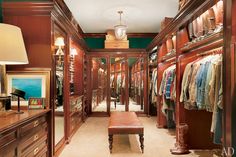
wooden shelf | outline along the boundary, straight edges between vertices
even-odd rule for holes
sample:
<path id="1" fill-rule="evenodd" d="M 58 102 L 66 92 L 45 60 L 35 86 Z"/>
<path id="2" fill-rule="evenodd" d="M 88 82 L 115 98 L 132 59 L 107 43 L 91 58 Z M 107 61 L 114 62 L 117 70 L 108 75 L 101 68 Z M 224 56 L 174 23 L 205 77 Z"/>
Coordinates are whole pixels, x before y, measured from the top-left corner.
<path id="1" fill-rule="evenodd" d="M 166 55 L 161 58 L 160 58 L 158 62 L 163 62 L 169 60 L 171 60 L 176 57 L 176 53 L 171 53 L 173 54 Z"/>
<path id="2" fill-rule="evenodd" d="M 208 44 L 213 44 L 211 43 L 216 42 L 222 39 L 223 37 L 223 32 L 217 32 L 219 33 L 212 34 L 197 42 L 192 43 L 187 45 L 188 46 L 185 46 L 182 48 L 181 49 L 182 52 L 187 52 L 194 49 L 201 47 L 202 47 Z"/>

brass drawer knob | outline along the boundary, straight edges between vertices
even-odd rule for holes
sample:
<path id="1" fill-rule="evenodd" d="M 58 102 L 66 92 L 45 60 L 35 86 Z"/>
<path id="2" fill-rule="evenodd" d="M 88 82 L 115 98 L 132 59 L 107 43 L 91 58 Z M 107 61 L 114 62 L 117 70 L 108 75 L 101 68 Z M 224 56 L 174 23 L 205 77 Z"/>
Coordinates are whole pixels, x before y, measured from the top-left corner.
<path id="1" fill-rule="evenodd" d="M 36 141 L 39 137 L 37 133 L 35 136 L 34 134 L 34 140 L 32 141 Z"/>
<path id="2" fill-rule="evenodd" d="M 35 121 L 34 122 L 34 127 L 37 127 L 39 125 L 39 121 L 37 120 Z"/>
<path id="3" fill-rule="evenodd" d="M 39 148 L 38 147 L 34 149 L 34 155 L 35 155 L 39 152 Z"/>

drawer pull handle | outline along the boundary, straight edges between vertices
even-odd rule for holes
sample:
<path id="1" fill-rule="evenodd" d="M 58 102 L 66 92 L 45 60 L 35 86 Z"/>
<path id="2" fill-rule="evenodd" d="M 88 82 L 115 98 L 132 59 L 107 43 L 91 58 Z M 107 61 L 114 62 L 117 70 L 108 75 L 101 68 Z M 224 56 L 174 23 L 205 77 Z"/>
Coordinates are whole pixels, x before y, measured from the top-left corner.
<path id="1" fill-rule="evenodd" d="M 37 133 L 35 136 L 34 134 L 34 141 L 36 141 L 39 137 Z"/>
<path id="2" fill-rule="evenodd" d="M 39 121 L 37 120 L 35 121 L 34 122 L 34 127 L 37 127 L 39 125 Z"/>
<path id="3" fill-rule="evenodd" d="M 39 152 L 39 148 L 38 147 L 34 149 L 34 155 L 35 155 Z"/>

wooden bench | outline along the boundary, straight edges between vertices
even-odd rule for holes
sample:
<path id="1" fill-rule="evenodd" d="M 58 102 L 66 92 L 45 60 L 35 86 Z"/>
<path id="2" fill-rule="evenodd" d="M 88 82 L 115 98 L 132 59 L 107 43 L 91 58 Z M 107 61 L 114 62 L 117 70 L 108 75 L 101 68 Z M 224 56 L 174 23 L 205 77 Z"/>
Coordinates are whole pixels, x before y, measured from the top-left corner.
<path id="1" fill-rule="evenodd" d="M 139 134 L 140 146 L 142 153 L 144 152 L 144 128 L 142 124 L 139 120 L 135 112 L 112 112 L 110 118 L 108 129 L 108 136 L 110 153 L 112 153 L 112 149 L 113 137 L 114 134 Z"/>

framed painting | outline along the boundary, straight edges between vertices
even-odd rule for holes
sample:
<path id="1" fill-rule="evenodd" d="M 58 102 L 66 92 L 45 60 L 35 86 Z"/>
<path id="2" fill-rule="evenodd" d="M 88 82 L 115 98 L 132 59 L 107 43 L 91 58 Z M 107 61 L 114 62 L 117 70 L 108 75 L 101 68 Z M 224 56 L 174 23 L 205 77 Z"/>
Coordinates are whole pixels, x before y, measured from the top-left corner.
<path id="1" fill-rule="evenodd" d="M 13 72 L 8 72 L 6 76 L 7 76 L 7 94 L 10 95 L 14 89 L 18 89 L 24 91 L 25 93 L 25 99 L 21 98 L 20 101 L 20 105 L 23 106 L 27 106 L 29 103 L 29 99 L 32 98 L 45 98 L 46 109 L 49 105 L 50 80 L 50 72 L 48 71 L 15 71 Z M 13 95 L 12 96 L 12 106 L 18 105 L 17 104 L 17 97 Z"/>
<path id="2" fill-rule="evenodd" d="M 44 109 L 45 107 L 45 98 L 36 98 L 30 97 L 28 101 L 28 108 L 31 109 Z"/>

